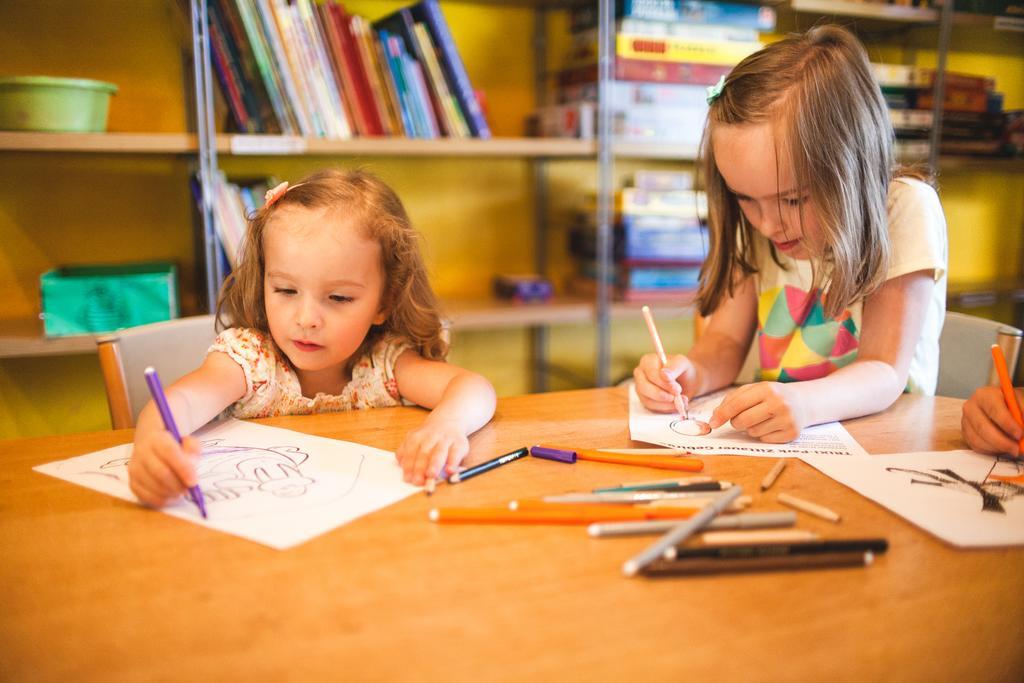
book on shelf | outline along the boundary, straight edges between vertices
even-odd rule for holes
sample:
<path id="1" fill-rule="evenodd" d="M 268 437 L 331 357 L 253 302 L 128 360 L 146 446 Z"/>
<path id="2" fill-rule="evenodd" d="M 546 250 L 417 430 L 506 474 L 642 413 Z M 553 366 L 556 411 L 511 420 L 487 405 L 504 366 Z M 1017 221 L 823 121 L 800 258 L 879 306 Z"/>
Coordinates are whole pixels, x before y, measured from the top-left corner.
<path id="1" fill-rule="evenodd" d="M 426 68 L 427 63 L 426 48 L 431 46 L 424 45 L 416 30 L 416 22 L 409 8 L 403 8 L 373 23 L 374 28 L 379 32 L 386 31 L 400 42 L 405 54 L 410 55 L 421 68 Z M 455 137 L 454 129 L 449 128 L 440 93 L 440 86 L 433 78 L 425 79 L 420 75 L 417 80 L 421 80 L 425 92 L 421 94 L 427 97 L 429 106 L 429 118 L 433 120 L 435 127 L 439 121 L 445 134 Z"/>
<path id="2" fill-rule="evenodd" d="M 233 7 L 244 30 L 245 40 L 238 43 L 243 64 L 248 60 L 254 64 L 266 91 L 279 127 L 282 133 L 292 135 L 300 133 L 296 114 L 289 103 L 290 95 L 286 91 L 282 76 L 276 66 L 253 0 L 219 0 L 228 11 Z M 248 53 L 244 48 L 248 45 Z"/>
<path id="3" fill-rule="evenodd" d="M 213 65 L 233 129 L 243 133 L 279 133 L 344 140 L 353 136 L 462 137 L 490 137 L 490 130 L 440 7 L 435 0 L 426 0 L 399 10 L 372 25 L 365 18 L 349 14 L 338 0 L 210 0 L 208 9 Z"/>
<path id="4" fill-rule="evenodd" d="M 706 24 L 755 29 L 759 31 L 774 31 L 776 23 L 776 12 L 772 7 L 728 2 L 693 0 L 616 0 L 614 12 L 616 18 L 679 23 L 698 25 Z M 598 26 L 598 7 L 596 2 L 575 5 L 570 12 L 570 27 L 573 32 Z"/>
<path id="5" fill-rule="evenodd" d="M 350 28 L 351 19 L 339 4 L 332 2 L 317 5 L 325 32 L 325 38 L 336 77 L 342 85 L 342 90 L 349 95 L 348 103 L 356 133 L 361 136 L 381 136 L 385 134 L 384 124 L 372 91 L 372 87 Z"/>
<path id="6" fill-rule="evenodd" d="M 706 258 L 708 249 L 708 238 L 706 229 L 699 224 L 667 224 L 663 221 L 655 222 L 630 221 L 623 217 L 613 228 L 613 257 L 616 262 L 626 262 L 638 264 L 699 264 Z M 569 250 L 574 256 L 585 259 L 596 258 L 596 231 L 584 221 L 569 229 Z"/>
<path id="7" fill-rule="evenodd" d="M 612 298 L 618 301 L 637 303 L 646 303 L 659 302 L 667 304 L 676 303 L 683 306 L 693 298 L 697 287 L 671 287 L 652 289 L 639 289 L 624 286 L 618 283 L 612 283 Z M 595 298 L 597 289 L 597 280 L 582 273 L 569 278 L 566 283 L 566 290 L 571 294 L 582 297 Z"/>
<path id="8" fill-rule="evenodd" d="M 638 188 L 655 191 L 685 191 L 694 189 L 694 176 L 692 172 L 679 170 L 664 170 L 638 169 L 633 174 L 633 186 Z"/>
<path id="9" fill-rule="evenodd" d="M 439 64 L 448 81 L 448 85 L 456 98 L 473 137 L 490 138 L 491 132 L 482 108 L 469 80 L 468 74 L 456 46 L 446 19 L 437 0 L 423 0 L 409 8 L 416 22 L 422 22 L 428 30 L 437 53 Z"/>
<path id="10" fill-rule="evenodd" d="M 732 65 L 718 65 L 689 62 L 668 62 L 622 58 L 616 58 L 612 73 L 614 80 L 677 84 L 693 84 L 706 86 L 714 84 L 731 70 Z M 561 70 L 557 76 L 557 85 L 561 87 L 596 82 L 598 75 L 596 61 L 585 65 Z"/>
<path id="11" fill-rule="evenodd" d="M 649 36 L 629 34 L 618 34 L 615 39 L 617 57 L 668 62 L 691 62 L 724 65 L 734 65 L 747 56 L 761 49 L 763 45 L 758 41 L 729 41 L 694 39 L 671 36 Z"/>
<path id="12" fill-rule="evenodd" d="M 222 262 L 222 270 L 226 275 L 238 264 L 248 225 L 248 218 L 256 212 L 263 204 L 263 198 L 267 190 L 276 184 L 272 179 L 262 178 L 254 178 L 229 181 L 221 171 L 213 177 L 212 188 L 212 201 L 214 228 L 217 238 L 216 251 Z M 202 192 L 198 177 L 192 177 L 190 184 L 197 207 L 202 205 Z"/>

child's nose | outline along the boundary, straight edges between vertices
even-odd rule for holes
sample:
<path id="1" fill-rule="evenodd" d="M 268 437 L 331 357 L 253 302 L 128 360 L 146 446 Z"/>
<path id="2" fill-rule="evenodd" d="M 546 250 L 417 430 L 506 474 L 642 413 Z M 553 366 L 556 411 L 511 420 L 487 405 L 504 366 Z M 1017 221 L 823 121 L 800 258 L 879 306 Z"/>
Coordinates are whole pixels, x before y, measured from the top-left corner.
<path id="1" fill-rule="evenodd" d="M 299 312 L 299 317 L 298 322 L 301 327 L 306 328 L 310 328 L 319 326 L 321 318 L 320 313 L 319 306 L 316 302 L 309 298 L 305 298 L 302 303 Z"/>
<path id="2" fill-rule="evenodd" d="M 777 206 L 767 206 L 761 212 L 761 219 L 758 226 L 763 234 L 769 238 L 779 233 L 784 227 L 781 215 Z"/>

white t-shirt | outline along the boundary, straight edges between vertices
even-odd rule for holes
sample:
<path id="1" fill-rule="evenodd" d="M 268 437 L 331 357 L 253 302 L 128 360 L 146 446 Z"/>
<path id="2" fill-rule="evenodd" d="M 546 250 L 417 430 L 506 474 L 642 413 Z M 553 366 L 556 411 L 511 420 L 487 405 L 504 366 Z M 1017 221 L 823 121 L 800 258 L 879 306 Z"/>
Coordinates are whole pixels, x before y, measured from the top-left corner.
<path id="1" fill-rule="evenodd" d="M 758 327 L 755 343 L 758 349 L 760 379 L 775 381 L 801 381 L 823 377 L 853 361 L 856 357 L 862 325 L 862 301 L 855 302 L 834 319 L 825 319 L 818 291 L 808 307 L 807 299 L 812 279 L 811 261 L 790 258 L 780 252 L 779 259 L 786 268 L 778 268 L 766 246 L 759 250 L 758 274 L 755 278 L 758 298 Z M 916 179 L 901 178 L 891 182 L 887 203 L 892 253 L 886 280 L 922 270 L 932 271 L 935 283 L 925 316 L 923 328 L 910 364 L 907 391 L 934 395 L 939 365 L 939 339 L 945 312 L 948 248 L 945 218 L 935 190 L 929 185 Z"/>

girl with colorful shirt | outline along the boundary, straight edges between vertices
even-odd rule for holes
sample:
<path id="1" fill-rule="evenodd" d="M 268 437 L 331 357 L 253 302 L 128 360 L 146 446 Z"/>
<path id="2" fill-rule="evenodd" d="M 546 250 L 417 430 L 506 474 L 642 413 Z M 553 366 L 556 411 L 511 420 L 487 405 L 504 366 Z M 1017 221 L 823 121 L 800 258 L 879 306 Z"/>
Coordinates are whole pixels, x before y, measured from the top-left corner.
<path id="1" fill-rule="evenodd" d="M 745 59 L 709 92 L 710 109 L 702 149 L 709 205 L 710 252 L 703 268 L 697 299 L 699 313 L 710 318 L 706 330 L 687 355 L 673 355 L 664 369 L 653 354 L 644 356 L 634 372 L 638 394 L 647 408 L 670 413 L 677 393 L 689 398 L 733 384 L 753 343 L 762 381 L 740 387 L 726 396 L 709 421 L 713 428 L 725 423 L 769 443 L 793 440 L 805 426 L 866 415 L 888 408 L 903 391 L 934 393 L 938 368 L 938 340 L 944 315 L 947 256 L 945 219 L 935 190 L 918 175 L 894 164 L 892 125 L 863 47 L 847 30 L 826 25 L 770 45 Z"/>
<path id="2" fill-rule="evenodd" d="M 224 284 L 218 306 L 218 321 L 232 324 L 218 336 L 201 366 L 168 388 L 167 398 L 182 433 L 191 433 L 219 415 L 252 418 L 416 404 L 432 410 L 423 423 L 408 434 L 395 453 L 407 480 L 417 485 L 454 471 L 469 451 L 467 436 L 489 422 L 495 407 L 494 389 L 484 377 L 443 362 L 449 348 L 419 249 L 418 236 L 395 192 L 373 175 L 359 171 L 324 170 L 291 187 L 284 183 L 267 193 L 267 204 L 251 218 L 240 263 Z M 143 504 L 164 506 L 195 485 L 199 443 L 190 436 L 179 446 L 164 428 L 152 402 L 140 413 L 129 471 L 131 488 Z"/>

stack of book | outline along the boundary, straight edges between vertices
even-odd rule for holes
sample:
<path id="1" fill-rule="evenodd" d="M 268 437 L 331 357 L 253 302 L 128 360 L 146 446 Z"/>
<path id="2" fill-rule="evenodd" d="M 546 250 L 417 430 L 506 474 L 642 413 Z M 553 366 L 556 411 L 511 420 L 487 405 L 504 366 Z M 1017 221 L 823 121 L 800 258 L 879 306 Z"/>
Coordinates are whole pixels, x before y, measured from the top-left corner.
<path id="1" fill-rule="evenodd" d="M 229 181 L 222 172 L 218 172 L 213 179 L 212 189 L 213 201 L 214 223 L 217 240 L 216 249 L 222 271 L 226 274 L 231 272 L 238 264 L 241 254 L 241 249 L 248 226 L 248 219 L 263 205 L 266 191 L 277 184 L 273 178 L 254 178 Z M 197 208 L 202 206 L 201 186 L 197 176 L 190 181 Z"/>
<path id="2" fill-rule="evenodd" d="M 693 190 L 692 174 L 684 171 L 640 171 L 634 174 L 631 187 L 626 187 L 616 194 L 613 251 L 615 264 L 614 281 L 616 298 L 627 301 L 674 300 L 691 293 L 697 284 L 701 265 L 706 257 L 708 241 L 706 227 L 707 202 L 705 192 Z M 596 275 L 596 234 L 593 211 L 580 212 L 570 232 L 570 251 L 579 262 L 579 274 L 571 281 L 571 289 L 582 294 L 593 291 Z"/>
<path id="3" fill-rule="evenodd" d="M 424 0 L 375 22 L 347 13 L 338 0 L 210 0 L 208 7 L 213 66 L 235 130 L 245 133 L 282 134 L 339 139 L 357 136 L 391 136 L 417 138 L 458 137 L 490 138 L 489 128 L 437 0 Z"/>
<path id="4" fill-rule="evenodd" d="M 760 49 L 759 32 L 773 30 L 776 18 L 773 8 L 726 2 L 683 0 L 616 0 L 614 73 L 610 89 L 614 136 L 621 142 L 652 142 L 697 145 L 707 112 L 706 90 L 743 58 Z M 537 111 L 535 127 L 541 136 L 593 138 L 597 93 L 597 67 L 598 47 L 596 2 L 571 10 L 572 48 L 563 69 L 557 74 L 555 104 Z"/>
<path id="5" fill-rule="evenodd" d="M 1010 139 L 1009 116 L 1003 109 L 1003 95 L 995 90 L 994 79 L 985 76 L 961 73 L 946 72 L 945 79 L 940 152 L 944 154 L 997 156 L 1012 155 L 1016 149 Z M 921 158 L 929 154 L 928 138 L 933 125 L 934 84 L 935 70 L 928 68 L 889 64 L 873 64 L 875 75 L 882 89 L 896 133 L 898 155 L 903 159 Z"/>

